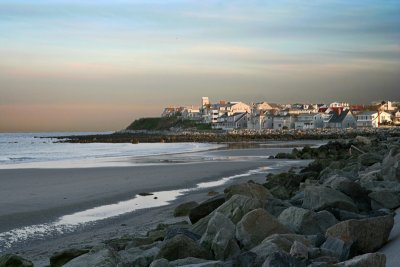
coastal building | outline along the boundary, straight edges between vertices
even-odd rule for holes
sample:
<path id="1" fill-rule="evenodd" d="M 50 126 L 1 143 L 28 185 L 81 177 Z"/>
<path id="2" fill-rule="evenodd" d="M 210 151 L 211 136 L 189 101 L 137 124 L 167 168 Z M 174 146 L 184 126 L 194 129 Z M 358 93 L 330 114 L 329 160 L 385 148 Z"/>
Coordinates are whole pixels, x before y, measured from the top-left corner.
<path id="1" fill-rule="evenodd" d="M 182 107 L 166 107 L 161 115 L 161 117 L 166 117 L 181 116 L 183 111 L 186 108 Z"/>
<path id="2" fill-rule="evenodd" d="M 274 116 L 272 119 L 272 129 L 278 130 L 287 129 L 293 129 L 295 126 L 295 117 L 293 116 L 288 115 L 286 116 L 281 116 L 277 115 L 279 116 Z"/>
<path id="3" fill-rule="evenodd" d="M 218 121 L 211 126 L 215 129 L 230 130 L 237 129 L 246 129 L 247 127 L 247 119 L 248 113 L 237 113 L 233 115 L 225 115 L 221 116 L 216 120 Z"/>
<path id="4" fill-rule="evenodd" d="M 381 124 L 391 122 L 391 116 L 389 113 L 382 111 L 368 111 L 360 113 L 357 116 L 357 127 L 371 127 L 376 128 L 380 126 Z"/>
<path id="5" fill-rule="evenodd" d="M 201 117 L 200 109 L 198 107 L 194 107 L 193 106 L 189 107 L 185 107 L 182 112 L 182 117 L 183 119 L 194 120 L 201 120 L 202 116 Z"/>
<path id="6" fill-rule="evenodd" d="M 330 117 L 329 120 L 326 125 L 327 128 L 335 128 L 339 129 L 348 128 L 356 128 L 357 126 L 357 122 L 356 118 L 349 109 L 348 109 L 339 113 L 333 112 Z"/>
<path id="7" fill-rule="evenodd" d="M 294 128 L 303 130 L 304 129 L 309 129 L 322 128 L 323 126 L 323 119 L 321 114 L 317 113 L 305 113 L 298 116 L 297 115 L 297 120 L 295 121 Z"/>
<path id="8" fill-rule="evenodd" d="M 394 113 L 393 120 L 394 124 L 399 125 L 400 125 L 400 110 L 398 110 L 398 111 Z"/>

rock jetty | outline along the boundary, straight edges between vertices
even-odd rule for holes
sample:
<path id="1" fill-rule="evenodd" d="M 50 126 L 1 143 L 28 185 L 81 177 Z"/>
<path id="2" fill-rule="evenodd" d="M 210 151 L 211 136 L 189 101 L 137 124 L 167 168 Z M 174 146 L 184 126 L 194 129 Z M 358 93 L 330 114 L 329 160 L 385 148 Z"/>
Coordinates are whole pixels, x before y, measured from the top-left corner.
<path id="1" fill-rule="evenodd" d="M 387 264 L 385 255 L 376 251 L 387 242 L 394 223 L 394 210 L 400 206 L 400 138 L 386 135 L 374 137 L 357 137 L 344 141 L 334 141 L 317 148 L 306 147 L 301 150 L 294 149 L 292 153 L 278 156 L 279 158 L 314 159 L 306 168 L 267 176 L 265 183 L 259 184 L 249 181 L 245 183 L 233 185 L 225 189 L 224 193 L 213 197 L 201 203 L 189 202 L 178 206 L 174 215 L 182 217 L 182 222 L 171 225 L 163 224 L 148 232 L 146 236 L 133 236 L 110 240 L 91 248 L 78 248 L 57 252 L 50 260 L 50 267 L 95 266 L 115 266 L 164 267 L 183 266 L 202 267 L 257 266 L 261 267 L 284 266 L 300 267 L 304 266 L 317 267 L 329 266 L 344 267 L 383 267 Z M 31 262 L 14 255 L 0 256 L 0 266 L 32 266 Z"/>

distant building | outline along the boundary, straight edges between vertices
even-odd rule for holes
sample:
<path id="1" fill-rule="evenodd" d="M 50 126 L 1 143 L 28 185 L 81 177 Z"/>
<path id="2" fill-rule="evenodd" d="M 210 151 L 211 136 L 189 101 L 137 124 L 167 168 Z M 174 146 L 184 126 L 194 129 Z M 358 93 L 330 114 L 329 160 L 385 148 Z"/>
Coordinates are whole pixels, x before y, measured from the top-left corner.
<path id="1" fill-rule="evenodd" d="M 301 115 L 297 116 L 297 119 L 294 124 L 295 125 L 295 129 L 309 129 L 322 128 L 323 126 L 323 119 L 321 114 L 317 113 L 311 113 L 307 114 L 299 114 Z"/>
<path id="2" fill-rule="evenodd" d="M 356 128 L 357 126 L 357 122 L 355 117 L 350 110 L 347 109 L 338 114 L 336 113 L 332 113 L 332 115 L 329 120 L 327 124 L 327 127 L 332 128 L 337 128 L 341 129 L 346 128 Z"/>
<path id="3" fill-rule="evenodd" d="M 391 115 L 388 113 L 383 111 L 378 113 L 378 111 L 367 111 L 361 113 L 357 115 L 357 127 L 371 127 L 375 128 L 379 127 L 379 124 L 390 122 L 392 121 L 391 119 Z"/>
<path id="4" fill-rule="evenodd" d="M 229 115 L 224 115 L 218 118 L 216 123 L 214 123 L 212 127 L 216 129 L 228 130 L 239 129 L 246 129 L 247 127 L 247 117 L 248 113 L 236 113 L 236 114 L 228 116 Z"/>
<path id="5" fill-rule="evenodd" d="M 183 111 L 186 108 L 182 107 L 166 107 L 161 115 L 161 117 L 166 117 L 181 116 Z"/>
<path id="6" fill-rule="evenodd" d="M 272 128 L 276 130 L 289 129 L 293 129 L 295 126 L 295 120 L 294 116 L 290 116 L 288 115 L 286 116 L 274 116 L 272 120 Z"/>

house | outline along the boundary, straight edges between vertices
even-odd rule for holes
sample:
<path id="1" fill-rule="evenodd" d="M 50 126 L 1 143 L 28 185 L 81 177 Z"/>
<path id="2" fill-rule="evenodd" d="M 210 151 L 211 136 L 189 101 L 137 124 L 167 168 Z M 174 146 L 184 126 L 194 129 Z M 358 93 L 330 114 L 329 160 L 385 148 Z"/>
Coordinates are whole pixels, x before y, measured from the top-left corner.
<path id="1" fill-rule="evenodd" d="M 216 123 L 214 123 L 212 127 L 215 129 L 229 130 L 238 129 L 243 129 L 247 128 L 247 119 L 248 113 L 237 113 L 233 115 L 224 115 L 218 118 Z"/>
<path id="2" fill-rule="evenodd" d="M 393 121 L 395 123 L 393 124 L 400 125 L 400 110 L 398 110 L 398 111 L 394 113 Z"/>
<path id="3" fill-rule="evenodd" d="M 193 120 L 200 120 L 201 118 L 201 116 L 200 109 L 196 107 L 190 106 L 192 107 L 185 107 L 183 111 L 182 112 L 182 116 L 184 119 Z"/>
<path id="4" fill-rule="evenodd" d="M 272 120 L 272 128 L 276 130 L 289 129 L 293 129 L 295 125 L 295 117 L 293 116 L 288 115 L 286 116 L 274 116 Z"/>
<path id="5" fill-rule="evenodd" d="M 388 122 L 391 122 L 391 115 L 388 113 L 383 111 L 377 112 L 379 111 L 367 111 L 361 113 L 357 115 L 357 127 L 372 127 L 376 128 L 380 126 L 380 124 Z"/>
<path id="6" fill-rule="evenodd" d="M 161 115 L 161 117 L 166 117 L 181 116 L 183 111 L 186 108 L 182 107 L 166 107 Z"/>
<path id="7" fill-rule="evenodd" d="M 356 118 L 355 117 L 349 109 L 343 111 L 338 114 L 338 113 L 333 112 L 331 117 L 330 117 L 326 127 L 329 128 L 337 128 L 341 129 L 346 128 L 356 128 L 357 124 Z"/>
<path id="8" fill-rule="evenodd" d="M 250 106 L 244 103 L 240 102 L 230 102 L 226 103 L 225 101 L 221 101 L 217 104 L 208 104 L 204 110 L 203 108 L 203 116 L 204 122 L 209 123 L 217 123 L 219 118 L 225 115 L 230 116 L 234 115 L 238 113 L 248 113 L 252 112 Z"/>
<path id="9" fill-rule="evenodd" d="M 300 114 L 295 122 L 295 129 L 309 129 L 322 128 L 323 126 L 323 119 L 321 114 L 317 113 L 311 113 L 307 114 Z"/>

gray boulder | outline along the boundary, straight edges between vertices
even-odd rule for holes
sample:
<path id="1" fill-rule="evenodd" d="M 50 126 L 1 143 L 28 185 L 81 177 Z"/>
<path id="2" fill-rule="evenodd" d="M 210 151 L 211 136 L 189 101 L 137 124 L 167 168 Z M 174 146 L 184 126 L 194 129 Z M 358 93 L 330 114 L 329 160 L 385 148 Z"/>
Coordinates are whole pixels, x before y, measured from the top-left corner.
<path id="1" fill-rule="evenodd" d="M 17 255 L 11 254 L 5 254 L 0 256 L 0 267 L 32 267 L 34 266 L 32 262 L 21 257 Z"/>
<path id="2" fill-rule="evenodd" d="M 394 224 L 393 216 L 388 215 L 384 216 L 371 218 L 359 220 L 350 220 L 339 223 L 329 228 L 326 232 L 326 237 L 331 237 L 338 238 L 342 240 L 347 243 L 353 243 L 352 248 L 356 254 L 370 253 L 375 251 L 384 245 L 387 241 Z"/>
<path id="3" fill-rule="evenodd" d="M 223 260 L 232 258 L 240 254 L 240 249 L 235 240 L 235 225 L 224 215 L 218 212 L 217 211 L 209 221 L 206 232 L 203 235 L 199 243 L 208 250 L 211 250 L 215 256 L 215 258 Z"/>
<path id="4" fill-rule="evenodd" d="M 389 181 L 400 181 L 400 146 L 396 146 L 391 149 L 389 153 L 384 159 L 382 163 L 382 168 L 381 173 L 384 180 Z"/>
<path id="5" fill-rule="evenodd" d="M 383 208 L 391 209 L 395 209 L 400 206 L 400 192 L 395 192 L 388 190 L 384 190 L 380 191 L 377 191 L 373 192 L 368 195 L 371 199 L 371 208 L 375 210 Z"/>
<path id="6" fill-rule="evenodd" d="M 183 203 L 177 206 L 174 211 L 174 216 L 176 217 L 185 216 L 189 215 L 189 214 L 191 210 L 199 205 L 197 202 L 193 201 L 189 202 Z"/>
<path id="7" fill-rule="evenodd" d="M 193 232 L 189 229 L 184 227 L 174 227 L 166 229 L 166 232 L 164 240 L 168 240 L 178 235 L 184 235 L 190 238 L 195 241 L 198 241 L 201 237 L 201 236 Z"/>
<path id="8" fill-rule="evenodd" d="M 229 187 L 224 190 L 226 200 L 230 199 L 233 195 L 241 195 L 256 199 L 258 199 L 264 201 L 268 199 L 269 198 L 273 198 L 272 194 L 263 186 L 259 184 L 251 182 L 245 182 L 247 183 L 236 184 Z"/>
<path id="9" fill-rule="evenodd" d="M 368 137 L 360 136 L 356 136 L 355 140 L 358 144 L 363 145 L 371 146 L 369 145 L 371 145 L 371 141 Z"/>
<path id="10" fill-rule="evenodd" d="M 212 256 L 209 251 L 206 250 L 202 247 L 194 240 L 184 235 L 177 235 L 171 239 L 164 241 L 159 252 L 156 257 L 156 259 L 164 258 L 170 261 L 181 259 L 189 257 L 193 257 L 205 259 L 212 259 Z"/>
<path id="11" fill-rule="evenodd" d="M 340 239 L 331 237 L 328 237 L 321 247 L 322 250 L 326 250 L 330 251 L 332 255 L 338 259 L 338 261 L 343 261 L 348 259 L 350 255 L 350 252 L 352 243 L 347 243 Z"/>
<path id="12" fill-rule="evenodd" d="M 50 258 L 50 267 L 58 267 L 62 266 L 69 261 L 84 254 L 89 252 L 91 250 L 87 249 L 82 249 L 70 248 L 72 249 L 68 249 L 58 252 L 54 253 Z"/>
<path id="13" fill-rule="evenodd" d="M 369 253 L 367 254 L 361 255 L 347 261 L 336 264 L 335 267 L 385 267 L 386 265 L 386 257 L 384 254 L 380 253 Z"/>
<path id="14" fill-rule="evenodd" d="M 285 201 L 275 198 L 271 199 L 268 199 L 264 208 L 272 215 L 276 217 L 278 217 L 281 213 L 281 212 L 289 207 L 291 207 L 291 204 Z"/>
<path id="15" fill-rule="evenodd" d="M 257 245 L 267 237 L 273 234 L 286 234 L 291 232 L 287 227 L 283 225 L 274 217 L 270 214 L 264 209 L 256 209 L 246 214 L 236 226 L 236 237 L 238 241 L 242 244 L 245 249 L 251 249 Z"/>
<path id="16" fill-rule="evenodd" d="M 309 251 L 308 247 L 304 245 L 304 244 L 297 241 L 294 241 L 294 242 L 290 250 L 290 255 L 296 258 L 303 259 L 308 259 L 308 255 Z"/>
<path id="17" fill-rule="evenodd" d="M 119 262 L 119 259 L 118 254 L 108 248 L 101 248 L 99 249 L 93 249 L 88 253 L 82 255 L 78 257 L 73 259 L 62 266 L 65 267 L 82 267 L 87 266 L 87 267 L 91 266 L 106 267 L 112 267 L 116 266 Z"/>
<path id="18" fill-rule="evenodd" d="M 279 251 L 280 252 L 275 252 L 268 256 L 262 266 L 263 267 L 306 267 L 307 265 L 306 263 L 297 259 L 289 254 L 285 252 Z"/>
<path id="19" fill-rule="evenodd" d="M 159 252 L 161 250 L 157 247 L 153 247 L 153 248 L 147 250 L 143 250 L 136 248 L 132 248 L 127 250 L 119 251 L 120 263 L 121 261 L 120 266 L 126 266 L 145 267 L 149 266 Z"/>
<path id="20" fill-rule="evenodd" d="M 371 153 L 366 153 L 361 155 L 358 157 L 358 161 L 361 166 L 371 166 L 375 164 L 375 163 L 379 163 L 382 161 L 383 157 L 379 154 L 370 152 Z"/>
<path id="21" fill-rule="evenodd" d="M 322 211 L 318 214 L 312 211 L 306 209 L 295 207 L 289 207 L 280 214 L 278 218 L 278 221 L 289 228 L 291 230 L 299 234 L 309 235 L 321 233 L 325 233 L 325 230 L 329 227 L 337 223 L 337 220 L 328 212 Z"/>
<path id="22" fill-rule="evenodd" d="M 189 258 L 180 259 L 170 262 L 170 266 L 173 267 L 177 266 L 194 267 L 223 267 L 223 263 L 221 261 L 217 261 L 207 260 L 191 257 L 187 257 Z"/>
<path id="23" fill-rule="evenodd" d="M 250 211 L 255 209 L 264 207 L 265 202 L 257 199 L 251 198 L 241 195 L 234 195 L 226 202 L 210 214 L 203 218 L 197 222 L 192 226 L 192 231 L 197 234 L 202 235 L 206 230 L 208 223 L 209 219 L 215 214 L 213 213 L 219 212 L 223 214 L 231 220 L 235 224 L 241 220 L 244 215 Z"/>
<path id="24" fill-rule="evenodd" d="M 303 203 L 303 208 L 309 209 L 317 211 L 332 207 L 333 208 L 337 208 L 352 211 L 357 213 L 358 209 L 352 199 L 339 191 L 329 188 L 322 186 L 311 186 L 304 189 L 305 195 Z"/>
<path id="25" fill-rule="evenodd" d="M 196 207 L 192 208 L 189 213 L 189 218 L 192 224 L 196 223 L 196 222 L 205 217 L 215 210 L 225 202 L 225 197 L 222 193 L 201 203 Z"/>
<path id="26" fill-rule="evenodd" d="M 163 258 L 159 259 L 158 259 L 154 261 L 150 264 L 150 267 L 170 267 L 170 265 L 169 261 Z"/>

